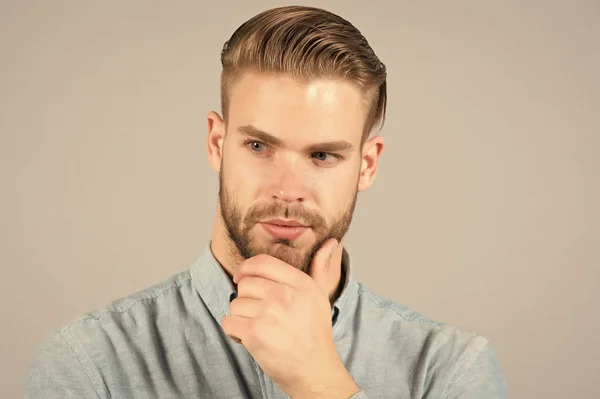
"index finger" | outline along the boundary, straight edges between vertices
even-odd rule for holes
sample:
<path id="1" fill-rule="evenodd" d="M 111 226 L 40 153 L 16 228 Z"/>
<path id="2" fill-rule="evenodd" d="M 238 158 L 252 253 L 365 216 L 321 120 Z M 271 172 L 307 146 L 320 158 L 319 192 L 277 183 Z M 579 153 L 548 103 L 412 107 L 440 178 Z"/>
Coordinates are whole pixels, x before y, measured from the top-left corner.
<path id="1" fill-rule="evenodd" d="M 308 278 L 306 274 L 299 270 L 295 267 L 284 262 L 277 258 L 265 254 L 261 254 L 248 259 L 242 263 L 232 279 L 237 284 L 244 276 L 255 276 L 260 277 L 277 282 L 293 286 L 297 285 L 298 280 Z"/>

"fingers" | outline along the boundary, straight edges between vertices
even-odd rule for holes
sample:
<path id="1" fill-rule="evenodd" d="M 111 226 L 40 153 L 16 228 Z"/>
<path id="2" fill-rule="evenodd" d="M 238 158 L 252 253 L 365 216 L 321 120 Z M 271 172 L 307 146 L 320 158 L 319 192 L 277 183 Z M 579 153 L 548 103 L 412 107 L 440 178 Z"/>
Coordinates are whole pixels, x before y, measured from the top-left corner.
<path id="1" fill-rule="evenodd" d="M 242 263 L 234 276 L 233 280 L 236 284 L 247 276 L 252 276 L 261 277 L 275 282 L 287 284 L 293 286 L 298 282 L 307 277 L 302 271 L 280 260 L 269 255 L 261 254 L 247 260 Z"/>
<path id="2" fill-rule="evenodd" d="M 230 303 L 230 315 L 237 316 L 247 318 L 254 318 L 262 312 L 264 307 L 264 301 L 257 299 L 241 297 L 238 297 Z"/>
<path id="3" fill-rule="evenodd" d="M 229 315 L 222 318 L 221 325 L 224 333 L 238 343 L 244 343 L 244 340 L 251 329 L 252 323 L 252 319 L 239 316 Z"/>
<path id="4" fill-rule="evenodd" d="M 277 288 L 277 284 L 271 280 L 266 279 L 261 277 L 251 276 L 246 276 L 238 281 L 237 291 L 238 293 L 238 297 L 252 298 L 257 299 L 264 299 L 268 297 L 270 293 Z"/>
<path id="5" fill-rule="evenodd" d="M 309 274 L 323 292 L 327 293 L 329 286 L 329 268 L 331 256 L 333 252 L 338 245 L 337 239 L 328 239 L 315 254 L 310 266 Z"/>
<path id="6" fill-rule="evenodd" d="M 331 238 L 324 243 L 315 254 L 313 257 L 311 265 L 322 266 L 327 267 L 332 254 L 338 244 L 338 242 L 335 238 Z"/>

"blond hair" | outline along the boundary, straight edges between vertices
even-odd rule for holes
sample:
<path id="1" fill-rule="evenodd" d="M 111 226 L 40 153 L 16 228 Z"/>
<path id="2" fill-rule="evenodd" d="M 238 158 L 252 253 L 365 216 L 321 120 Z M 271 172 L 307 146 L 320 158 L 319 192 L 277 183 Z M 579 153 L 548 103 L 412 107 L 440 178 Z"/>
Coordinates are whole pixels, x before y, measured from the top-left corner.
<path id="1" fill-rule="evenodd" d="M 221 61 L 223 68 L 221 76 L 221 105 L 223 117 L 227 120 L 229 100 L 229 90 L 234 81 L 247 71 L 274 73 L 283 73 L 300 80 L 307 80 L 319 78 L 342 79 L 352 82 L 364 93 L 368 106 L 368 112 L 364 128 L 363 140 L 367 138 L 378 121 L 383 126 L 385 115 L 387 98 L 386 83 L 386 68 L 376 55 L 361 32 L 349 22 L 337 15 L 322 9 L 303 6 L 284 6 L 265 11 L 244 22 L 223 46 Z"/>

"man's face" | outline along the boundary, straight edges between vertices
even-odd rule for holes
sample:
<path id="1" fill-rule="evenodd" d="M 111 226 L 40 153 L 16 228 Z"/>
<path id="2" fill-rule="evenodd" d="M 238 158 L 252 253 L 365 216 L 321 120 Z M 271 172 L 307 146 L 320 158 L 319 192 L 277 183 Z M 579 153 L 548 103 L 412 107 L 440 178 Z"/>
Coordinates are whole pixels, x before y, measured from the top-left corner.
<path id="1" fill-rule="evenodd" d="M 315 252 L 330 237 L 342 240 L 350 225 L 356 200 L 361 166 L 361 140 L 366 114 L 366 107 L 362 93 L 348 81 L 321 80 L 302 83 L 284 75 L 258 74 L 247 73 L 232 85 L 230 92 L 229 115 L 227 130 L 222 146 L 219 199 L 222 218 L 230 238 L 236 247 L 231 249 L 245 259 L 263 253 L 276 257 L 306 272 Z"/>

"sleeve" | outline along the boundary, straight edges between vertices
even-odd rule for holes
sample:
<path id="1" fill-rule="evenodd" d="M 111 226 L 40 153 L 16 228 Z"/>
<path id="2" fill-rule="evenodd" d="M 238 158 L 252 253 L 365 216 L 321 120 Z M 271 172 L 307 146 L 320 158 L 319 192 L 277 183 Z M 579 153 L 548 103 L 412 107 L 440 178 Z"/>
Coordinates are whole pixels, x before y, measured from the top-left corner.
<path id="1" fill-rule="evenodd" d="M 466 364 L 462 371 L 456 374 L 449 387 L 448 393 L 445 397 L 449 399 L 483 398 L 490 399 L 504 399 L 508 398 L 508 390 L 506 381 L 498 357 L 489 343 L 482 350 L 475 354 L 476 358 L 471 362 Z"/>
<path id="2" fill-rule="evenodd" d="M 85 399 L 92 398 L 97 399 L 101 397 L 97 392 L 91 380 L 73 349 L 59 332 L 53 332 L 43 343 L 28 368 L 25 387 L 25 399 L 51 399 L 55 398 L 68 399 Z"/>

